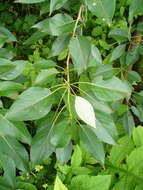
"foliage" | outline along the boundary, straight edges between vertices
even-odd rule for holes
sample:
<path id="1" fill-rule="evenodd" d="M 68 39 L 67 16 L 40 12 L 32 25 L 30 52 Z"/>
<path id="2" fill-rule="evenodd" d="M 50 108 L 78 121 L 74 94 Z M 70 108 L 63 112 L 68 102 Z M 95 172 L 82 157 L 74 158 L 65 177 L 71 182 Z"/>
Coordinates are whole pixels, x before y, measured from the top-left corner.
<path id="1" fill-rule="evenodd" d="M 56 190 L 99 190 L 117 190 L 121 189 L 130 190 L 138 190 L 143 189 L 142 181 L 143 142 L 142 138 L 143 130 L 142 126 L 143 116 L 143 94 L 142 90 L 143 84 L 142 62 L 143 50 L 142 42 L 143 26 L 142 22 L 143 8 L 143 0 L 99 0 L 69 0 L 16 0 L 18 1 L 8 0 L 0 3 L 0 110 L 0 190 L 18 189 L 33 190 L 39 189 Z"/>

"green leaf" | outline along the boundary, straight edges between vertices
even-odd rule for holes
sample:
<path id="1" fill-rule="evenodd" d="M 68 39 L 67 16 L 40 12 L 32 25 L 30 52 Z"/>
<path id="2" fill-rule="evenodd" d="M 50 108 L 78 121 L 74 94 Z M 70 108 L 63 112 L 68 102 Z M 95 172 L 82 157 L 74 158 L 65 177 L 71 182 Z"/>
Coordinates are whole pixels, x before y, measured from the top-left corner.
<path id="1" fill-rule="evenodd" d="M 111 62 L 121 57 L 122 55 L 125 51 L 125 49 L 126 45 L 124 44 L 118 46 L 113 50 L 110 60 Z"/>
<path id="2" fill-rule="evenodd" d="M 6 115 L 6 118 L 13 120 L 21 121 L 28 120 L 32 120 L 39 119 L 45 116 L 50 111 L 51 107 L 51 100 L 49 97 L 51 93 L 51 91 L 50 90 L 46 88 L 36 87 L 31 87 L 18 96 L 17 100 L 13 103 L 10 109 Z"/>
<path id="3" fill-rule="evenodd" d="M 81 149 L 77 144 L 74 148 L 74 150 L 73 154 L 71 158 L 71 165 L 74 169 L 75 168 L 81 165 L 83 160 L 82 157 L 83 156 L 82 153 Z"/>
<path id="4" fill-rule="evenodd" d="M 8 136 L 2 136 L 1 134 L 0 139 L 0 154 L 5 154 L 11 158 L 12 158 L 17 168 L 23 171 L 28 172 L 29 170 L 29 158 L 28 154 L 25 149 L 24 146 L 19 143 L 15 138 Z"/>
<path id="5" fill-rule="evenodd" d="M 89 41 L 84 37 L 83 36 L 79 36 L 75 38 L 72 38 L 70 41 L 69 47 L 72 58 L 75 68 L 75 70 L 79 73 L 80 73 L 86 70 L 88 66 L 91 50 L 91 46 Z"/>
<path id="6" fill-rule="evenodd" d="M 134 144 L 137 146 L 135 147 L 139 147 L 143 145 L 143 137 L 142 139 L 143 133 L 143 127 L 141 126 L 136 127 L 138 128 L 134 128 L 133 133 L 133 138 Z"/>
<path id="7" fill-rule="evenodd" d="M 0 58 L 0 76 L 1 74 L 1 73 L 5 72 L 15 67 L 10 60 L 2 58 Z"/>
<path id="8" fill-rule="evenodd" d="M 135 148 L 127 158 L 127 162 L 126 160 L 127 163 L 128 171 L 130 171 L 134 174 L 138 175 L 139 177 L 141 174 L 141 173 L 143 166 L 142 160 L 143 158 L 143 146 L 142 146 L 138 148 Z"/>
<path id="9" fill-rule="evenodd" d="M 131 137 L 133 128 L 135 127 L 134 119 L 130 111 L 126 112 L 123 116 L 122 121 L 122 125 L 129 137 Z"/>
<path id="10" fill-rule="evenodd" d="M 134 64 L 138 61 L 139 57 L 139 46 L 137 46 L 133 47 L 128 53 L 127 51 L 126 60 L 126 65 L 129 66 Z"/>
<path id="11" fill-rule="evenodd" d="M 134 17 L 140 14 L 142 15 L 143 13 L 143 0 L 137 0 L 139 1 L 133 0 L 131 2 L 131 4 L 129 8 L 129 21 L 132 22 Z"/>
<path id="12" fill-rule="evenodd" d="M 122 163 L 125 158 L 126 160 L 126 158 L 131 152 L 134 148 L 134 145 L 132 141 L 126 136 L 124 138 L 123 136 L 120 140 L 119 138 L 118 145 L 113 146 L 110 153 L 109 159 L 111 163 L 115 166 L 119 167 Z"/>
<path id="13" fill-rule="evenodd" d="M 48 83 L 48 79 L 50 79 L 50 77 L 59 73 L 57 69 L 53 68 L 49 69 L 41 70 L 41 71 L 37 76 L 35 82 L 36 85 L 40 85 L 43 84 Z"/>
<path id="14" fill-rule="evenodd" d="M 37 190 L 37 188 L 32 184 L 24 182 L 18 182 L 18 188 L 24 190 Z"/>
<path id="15" fill-rule="evenodd" d="M 111 0 L 113 1 L 107 0 L 85 0 L 85 2 L 88 7 L 88 8 L 92 13 L 92 14 L 96 15 L 96 16 L 101 18 L 104 19 L 107 24 L 110 24 L 114 15 L 116 3 L 116 0 Z"/>
<path id="16" fill-rule="evenodd" d="M 126 42 L 129 38 L 129 34 L 128 30 L 122 29 L 116 28 L 118 29 L 114 29 L 109 32 L 109 37 L 111 37 L 120 43 Z"/>
<path id="17" fill-rule="evenodd" d="M 38 29 L 42 32 L 44 32 L 51 35 L 55 36 L 59 36 L 65 34 L 71 33 L 73 29 L 74 25 L 74 21 L 73 21 L 72 17 L 66 14 L 57 14 L 52 17 L 44 20 L 40 22 L 33 26 L 33 27 Z"/>
<path id="18" fill-rule="evenodd" d="M 85 175 L 78 175 L 80 176 L 73 177 L 71 183 L 70 190 L 92 190 L 94 189 L 99 190 L 103 189 L 101 190 L 109 190 L 109 188 L 111 181 L 111 175 L 99 175 L 95 176 Z"/>
<path id="19" fill-rule="evenodd" d="M 62 52 L 67 48 L 69 43 L 70 37 L 69 35 L 64 35 L 57 37 L 53 44 L 52 45 L 51 54 L 50 52 L 50 57 L 56 56 L 60 54 Z"/>
<path id="20" fill-rule="evenodd" d="M 15 36 L 7 29 L 4 27 L 0 26 L 0 38 L 4 38 L 3 37 L 5 38 L 5 42 L 13 42 L 17 41 Z"/>
<path id="21" fill-rule="evenodd" d="M 9 81 L 3 81 L 5 82 L 0 82 L 0 96 L 10 96 L 18 94 L 16 93 L 22 91 L 23 89 L 23 85 L 21 85 L 21 84 Z"/>
<path id="22" fill-rule="evenodd" d="M 56 157 L 59 162 L 63 165 L 65 164 L 70 160 L 72 152 L 72 143 L 69 143 L 69 144 L 65 146 L 62 148 L 57 148 L 56 151 Z"/>
<path id="23" fill-rule="evenodd" d="M 18 3 L 31 4 L 44 2 L 46 0 L 17 0 L 14 2 Z"/>
<path id="24" fill-rule="evenodd" d="M 104 79 L 108 79 L 112 77 L 117 73 L 120 71 L 112 66 L 112 65 L 103 64 L 99 66 L 95 69 L 97 70 L 95 71 L 93 76 L 96 77 L 102 76 Z"/>
<path id="25" fill-rule="evenodd" d="M 57 175 L 54 186 L 54 190 L 68 190 L 66 187 L 62 182 L 58 176 Z"/>
<path id="26" fill-rule="evenodd" d="M 112 145 L 116 144 L 117 137 L 118 135 L 115 124 L 114 123 L 112 116 L 110 114 L 103 112 L 99 110 L 96 110 L 96 126 L 98 126 L 94 129 L 93 130 L 99 139 L 109 144 L 114 144 Z"/>
<path id="27" fill-rule="evenodd" d="M 129 97 L 131 93 L 131 91 L 127 84 L 123 82 L 118 78 L 117 77 L 113 77 L 110 79 L 106 80 L 102 80 L 98 78 L 95 78 L 91 84 L 91 89 L 97 98 L 103 101 L 116 101 L 126 97 Z"/>
<path id="28" fill-rule="evenodd" d="M 51 0 L 50 3 L 50 14 L 55 10 L 60 8 L 68 1 L 66 0 Z"/>
<path id="29" fill-rule="evenodd" d="M 54 126 L 52 131 L 51 133 L 50 142 L 53 146 L 57 148 L 61 148 L 69 144 L 69 143 L 71 139 L 71 138 L 68 122 L 65 120 L 59 123 Z"/>
<path id="30" fill-rule="evenodd" d="M 45 37 L 46 35 L 47 37 L 47 34 L 40 31 L 37 31 L 31 35 L 24 43 L 25 45 L 29 45 L 33 44 L 39 40 Z"/>
<path id="31" fill-rule="evenodd" d="M 80 126 L 79 133 L 80 134 L 80 138 L 84 146 L 84 147 L 86 150 L 88 152 L 103 165 L 104 163 L 104 157 L 105 157 L 103 145 L 92 130 L 92 129 L 85 125 L 84 126 Z"/>
<path id="32" fill-rule="evenodd" d="M 22 60 L 16 60 L 18 61 L 11 62 L 11 64 L 13 67 L 13 68 L 7 71 L 2 73 L 1 75 L 0 73 L 0 79 L 5 80 L 12 80 L 16 79 L 19 75 L 22 75 L 20 74 L 24 71 L 26 64 L 29 62 Z"/>
<path id="33" fill-rule="evenodd" d="M 0 114 L 0 134 L 3 136 L 8 135 L 13 137 L 20 138 L 20 140 L 23 140 L 21 141 L 30 144 L 31 140 L 31 137 L 27 129 L 24 124 L 18 123 L 20 122 L 13 123 L 9 121 L 4 117 Z"/>
<path id="34" fill-rule="evenodd" d="M 30 153 L 30 157 L 33 164 L 34 165 L 41 163 L 43 161 L 47 160 L 50 155 L 54 152 L 55 148 L 50 142 L 51 133 L 54 126 L 51 125 L 53 124 L 46 123 L 46 128 L 42 129 L 38 132 L 37 133 L 34 137 L 32 141 L 31 149 Z"/>
<path id="35" fill-rule="evenodd" d="M 16 187 L 16 167 L 14 161 L 9 157 L 5 154 L 0 154 L 0 164 L 2 167 L 4 171 L 4 175 L 1 179 L 0 177 L 0 184 L 2 184 L 2 185 L 11 187 L 12 189 Z"/>
<path id="36" fill-rule="evenodd" d="M 90 126 L 94 128 L 96 128 L 96 120 L 94 110 L 91 104 L 85 99 L 79 96 L 76 96 L 75 99 L 75 108 L 76 112 L 80 119 Z"/>

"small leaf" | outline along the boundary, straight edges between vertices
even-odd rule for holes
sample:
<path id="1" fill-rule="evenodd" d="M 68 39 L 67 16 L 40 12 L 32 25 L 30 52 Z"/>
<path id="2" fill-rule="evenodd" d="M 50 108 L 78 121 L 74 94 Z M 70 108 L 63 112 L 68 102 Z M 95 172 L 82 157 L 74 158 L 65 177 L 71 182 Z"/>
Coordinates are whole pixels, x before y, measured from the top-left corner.
<path id="1" fill-rule="evenodd" d="M 118 46 L 113 50 L 110 60 L 111 62 L 121 57 L 122 55 L 125 51 L 125 49 L 126 45 L 124 44 Z"/>
<path id="2" fill-rule="evenodd" d="M 58 176 L 57 176 L 55 181 L 54 190 L 68 190 L 64 184 L 62 182 Z"/>
<path id="3" fill-rule="evenodd" d="M 72 38 L 70 41 L 69 47 L 73 62 L 73 63 L 75 67 L 75 69 L 79 74 L 87 69 L 89 62 L 91 51 L 91 46 L 89 41 L 83 36 L 79 36 L 75 38 Z"/>
<path id="4" fill-rule="evenodd" d="M 80 119 L 84 121 L 87 124 L 92 127 L 96 128 L 96 120 L 94 110 L 91 104 L 85 99 L 79 96 L 76 96 L 75 101 L 75 108 L 76 112 Z"/>

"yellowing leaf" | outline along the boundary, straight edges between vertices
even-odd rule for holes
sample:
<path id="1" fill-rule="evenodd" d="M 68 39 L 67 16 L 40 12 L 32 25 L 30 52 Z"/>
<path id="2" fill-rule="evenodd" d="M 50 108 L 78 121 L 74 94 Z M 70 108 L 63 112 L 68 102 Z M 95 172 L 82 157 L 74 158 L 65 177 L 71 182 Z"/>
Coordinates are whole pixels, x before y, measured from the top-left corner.
<path id="1" fill-rule="evenodd" d="M 68 190 L 64 184 L 62 182 L 58 176 L 57 176 L 55 181 L 54 190 Z"/>
<path id="2" fill-rule="evenodd" d="M 90 125 L 90 126 L 95 128 L 96 126 L 95 124 L 96 120 L 94 110 L 91 104 L 85 99 L 81 97 L 77 96 L 76 95 L 75 102 L 75 108 L 76 112 L 80 119 L 84 121 L 86 124 Z"/>

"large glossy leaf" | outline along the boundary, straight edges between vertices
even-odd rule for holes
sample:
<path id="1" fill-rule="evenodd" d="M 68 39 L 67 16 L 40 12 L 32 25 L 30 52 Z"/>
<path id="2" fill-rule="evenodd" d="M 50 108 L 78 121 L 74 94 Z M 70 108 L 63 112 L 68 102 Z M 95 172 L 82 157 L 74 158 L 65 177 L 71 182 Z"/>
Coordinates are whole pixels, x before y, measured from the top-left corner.
<path id="1" fill-rule="evenodd" d="M 90 43 L 86 38 L 82 36 L 77 36 L 79 37 L 73 38 L 70 40 L 70 46 L 69 44 L 70 51 L 72 58 L 75 68 L 75 70 L 79 73 L 80 73 L 86 70 L 88 66 L 89 62 L 90 55 L 91 51 L 91 47 Z"/>
<path id="2" fill-rule="evenodd" d="M 13 104 L 10 109 L 6 115 L 6 118 L 13 120 L 21 121 L 26 120 L 32 120 L 39 119 L 43 117 L 50 111 L 51 107 L 51 98 L 49 98 L 50 93 L 51 94 L 50 90 L 46 88 L 36 87 L 31 87 L 22 93 Z"/>
<path id="3" fill-rule="evenodd" d="M 80 119 L 90 126 L 96 128 L 96 120 L 94 110 L 91 104 L 85 99 L 79 96 L 76 96 L 75 99 L 75 108 L 76 112 Z"/>
<path id="4" fill-rule="evenodd" d="M 129 97 L 131 93 L 131 91 L 128 85 L 120 80 L 120 79 L 116 77 L 112 77 L 111 79 L 107 80 L 103 80 L 99 78 L 95 78 L 93 81 L 94 84 L 92 86 L 92 88 L 91 86 L 93 92 L 98 99 L 105 101 L 116 101 L 121 99 L 125 97 Z"/>
<path id="5" fill-rule="evenodd" d="M 87 152 L 88 152 L 102 164 L 104 164 L 104 157 L 105 157 L 103 145 L 102 144 L 95 134 L 92 130 L 92 129 L 87 126 L 83 125 L 85 126 L 81 126 L 79 131 L 80 133 L 80 138 Z"/>
<path id="6" fill-rule="evenodd" d="M 33 26 L 33 27 L 38 29 L 42 32 L 44 32 L 54 36 L 57 36 L 70 33 L 72 32 L 74 26 L 74 22 L 71 16 L 70 16 L 66 14 L 57 14 L 52 17 L 44 20 L 40 22 Z"/>
<path id="7" fill-rule="evenodd" d="M 85 0 L 86 4 L 87 5 L 89 10 L 98 17 L 102 18 L 109 24 L 110 24 L 114 15 L 116 3 L 116 0 L 111 0 L 113 1 L 107 0 Z"/>

